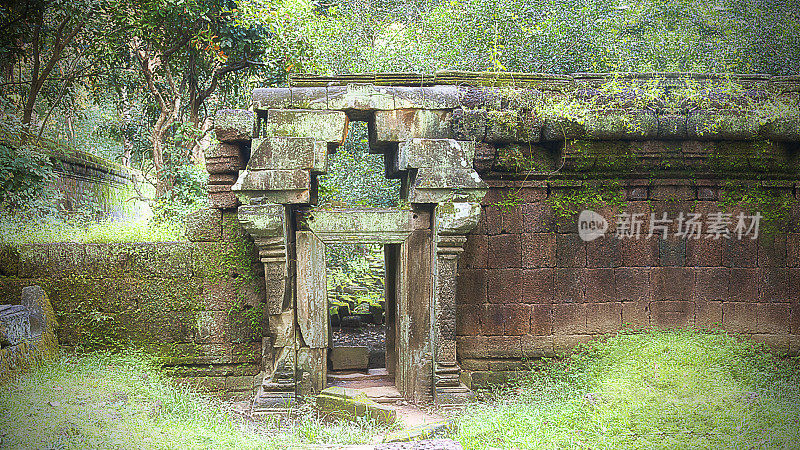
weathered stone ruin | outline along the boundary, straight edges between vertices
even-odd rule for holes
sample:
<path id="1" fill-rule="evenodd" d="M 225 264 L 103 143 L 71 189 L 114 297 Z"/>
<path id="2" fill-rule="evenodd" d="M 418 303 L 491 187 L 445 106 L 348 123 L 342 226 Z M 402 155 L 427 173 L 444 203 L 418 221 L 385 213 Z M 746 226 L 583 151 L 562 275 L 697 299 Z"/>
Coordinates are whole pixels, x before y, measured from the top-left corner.
<path id="1" fill-rule="evenodd" d="M 505 379 L 534 359 L 567 351 L 577 344 L 625 328 L 722 328 L 769 344 L 776 351 L 797 354 L 800 349 L 800 78 L 682 74 L 565 75 L 442 73 L 433 75 L 383 74 L 332 77 L 294 76 L 290 87 L 255 89 L 252 110 L 221 110 L 215 122 L 219 145 L 206 156 L 212 209 L 195 215 L 188 243 L 112 246 L 22 246 L 0 263 L 0 287 L 6 294 L 35 277 L 50 295 L 58 316 L 61 342 L 77 344 L 84 336 L 106 336 L 83 319 L 85 310 L 102 310 L 115 334 L 167 353 L 172 372 L 221 390 L 230 385 L 256 387 L 255 409 L 277 412 L 318 393 L 330 384 L 327 372 L 331 345 L 325 258 L 326 246 L 341 243 L 383 244 L 385 250 L 386 370 L 404 399 L 446 406 L 462 405 L 476 388 Z M 329 209 L 317 207 L 318 176 L 328 170 L 328 158 L 345 139 L 350 120 L 368 123 L 371 152 L 384 155 L 386 177 L 401 179 L 401 207 L 381 209 Z M 102 290 L 114 293 L 112 302 L 86 301 Z M 69 285 L 89 292 L 78 301 Z M 159 330 L 142 338 L 142 329 Z"/>
<path id="2" fill-rule="evenodd" d="M 797 346 L 789 284 L 797 235 L 779 236 L 766 243 L 714 239 L 703 243 L 682 239 L 580 240 L 575 210 L 557 211 L 548 201 L 613 184 L 628 208 L 638 212 L 712 211 L 731 178 L 749 180 L 769 194 L 786 197 L 795 212 L 798 131 L 796 86 L 791 78 L 740 77 L 726 85 L 722 77 L 688 75 L 634 76 L 582 75 L 568 76 L 441 74 L 434 76 L 295 77 L 292 87 L 254 90 L 254 124 L 248 152 L 246 132 L 237 132 L 238 152 L 230 145 L 228 157 L 242 162 L 225 204 L 242 202 L 238 218 L 253 237 L 265 265 L 270 332 L 265 348 L 265 380 L 256 398 L 256 406 L 272 408 L 325 388 L 329 323 L 326 313 L 324 245 L 339 242 L 375 242 L 387 245 L 387 293 L 392 297 L 386 361 L 400 391 L 408 398 L 444 405 L 460 404 L 469 396 L 469 384 L 478 384 L 493 372 L 517 369 L 525 358 L 551 355 L 599 334 L 630 326 L 711 326 L 718 323 L 731 330 L 751 333 L 789 351 Z M 409 207 L 392 210 L 329 210 L 316 208 L 316 175 L 326 172 L 326 157 L 344 141 L 349 119 L 368 122 L 371 152 L 384 154 L 386 176 L 400 178 Z M 595 205 L 599 212 L 611 212 L 612 204 Z"/>
<path id="3" fill-rule="evenodd" d="M 40 286 L 29 286 L 22 289 L 20 304 L 0 304 L 0 381 L 10 376 L 28 368 L 39 362 L 53 357 L 58 354 L 59 346 L 56 334 L 57 325 L 53 309 L 47 296 Z"/>

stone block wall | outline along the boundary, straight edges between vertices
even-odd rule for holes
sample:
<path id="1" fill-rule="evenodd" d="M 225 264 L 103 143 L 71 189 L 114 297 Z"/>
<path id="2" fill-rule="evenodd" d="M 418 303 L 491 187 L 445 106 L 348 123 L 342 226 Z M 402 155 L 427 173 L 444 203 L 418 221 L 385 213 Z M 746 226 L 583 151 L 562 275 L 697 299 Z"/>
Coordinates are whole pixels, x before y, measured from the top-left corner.
<path id="1" fill-rule="evenodd" d="M 60 205 L 65 211 L 72 212 L 85 211 L 89 208 L 95 208 L 99 218 L 127 219 L 146 218 L 152 215 L 149 205 L 138 199 L 143 196 L 153 196 L 154 188 L 144 180 L 139 172 L 85 152 L 69 148 L 53 146 L 44 150 L 50 158 L 55 175 L 52 185 L 61 195 Z"/>
<path id="2" fill-rule="evenodd" d="M 505 377 L 497 372 L 519 369 L 531 358 L 565 353 L 576 344 L 625 328 L 678 328 L 721 329 L 746 335 L 769 345 L 778 352 L 800 353 L 800 205 L 795 184 L 781 188 L 789 203 L 775 230 L 762 231 L 759 239 L 720 239 L 646 238 L 650 212 L 674 218 L 680 212 L 729 212 L 736 216 L 742 207 L 729 207 L 709 198 L 725 197 L 724 188 L 699 188 L 686 180 L 667 185 L 638 184 L 637 189 L 621 189 L 622 205 L 596 205 L 592 208 L 610 221 L 606 236 L 586 243 L 578 234 L 578 211 L 560 216 L 553 202 L 562 193 L 556 183 L 484 179 L 492 187 L 483 202 L 483 213 L 478 228 L 469 235 L 459 266 L 458 283 L 458 351 L 463 370 L 470 372 L 475 385 Z M 613 215 L 623 211 L 645 213 L 644 232 L 640 239 L 616 239 Z M 518 202 L 510 206 L 502 202 L 511 192 L 518 196 Z M 670 199 L 658 199 L 660 191 L 670 190 Z"/>
<path id="3" fill-rule="evenodd" d="M 256 89 L 253 96 L 257 122 L 253 135 L 293 135 L 284 117 L 293 116 L 299 128 L 324 132 L 321 115 L 343 111 L 349 120 L 368 121 L 371 152 L 385 154 L 387 176 L 405 179 L 404 191 L 410 204 L 435 204 L 435 196 L 419 195 L 421 189 L 436 194 L 437 187 L 462 174 L 457 170 L 429 171 L 426 164 L 449 159 L 448 146 L 432 146 L 434 140 L 450 140 L 468 156 L 466 169 L 480 175 L 474 179 L 491 187 L 482 203 L 480 224 L 469 235 L 459 259 L 456 291 L 457 355 L 464 381 L 472 386 L 524 366 L 531 358 L 555 355 L 598 336 L 625 328 L 716 328 L 742 333 L 790 354 L 800 351 L 798 324 L 798 182 L 800 178 L 800 78 L 759 75 L 675 74 L 584 74 L 562 75 L 438 72 L 432 75 L 386 74 L 326 76 L 294 75 L 288 88 Z M 641 214 L 646 228 L 650 214 L 667 214 L 674 221 L 680 213 L 751 215 L 777 204 L 782 216 L 774 218 L 770 237 L 763 229 L 759 239 L 676 239 L 672 230 L 667 238 L 615 239 L 615 214 Z M 608 220 L 607 236 L 587 242 L 580 238 L 577 215 L 586 207 Z M 404 152 L 420 139 L 429 141 L 415 148 L 416 165 L 410 171 Z M 315 203 L 307 188 L 292 203 Z M 271 179 L 264 178 L 260 191 L 268 190 Z"/>
<path id="4" fill-rule="evenodd" d="M 62 347 L 81 349 L 142 350 L 154 356 L 170 374 L 200 390 L 238 392 L 244 397 L 252 395 L 256 376 L 261 370 L 261 338 L 265 324 L 263 308 L 264 288 L 263 269 L 250 239 L 241 228 L 234 212 L 209 209 L 193 214 L 188 224 L 189 242 L 168 242 L 89 244 L 63 243 L 4 246 L 0 252 L 0 298 L 10 300 L 19 299 L 23 286 L 41 285 L 52 302 L 58 323 L 57 335 Z"/>

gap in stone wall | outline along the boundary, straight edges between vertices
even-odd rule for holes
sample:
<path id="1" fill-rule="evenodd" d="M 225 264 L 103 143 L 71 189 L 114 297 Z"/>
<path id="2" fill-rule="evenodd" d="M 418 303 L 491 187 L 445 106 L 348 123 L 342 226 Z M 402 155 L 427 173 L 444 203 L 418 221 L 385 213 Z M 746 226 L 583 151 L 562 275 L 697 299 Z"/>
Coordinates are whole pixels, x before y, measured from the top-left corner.
<path id="1" fill-rule="evenodd" d="M 386 178 L 383 154 L 369 154 L 369 140 L 367 123 L 359 121 L 350 121 L 346 140 L 329 159 L 327 174 L 319 176 L 319 205 L 324 206 L 369 207 L 392 207 L 397 206 L 400 196 L 400 180 Z"/>
<path id="2" fill-rule="evenodd" d="M 386 368 L 386 299 L 384 294 L 386 275 L 383 245 L 378 244 L 333 244 L 326 248 L 327 286 L 332 349 L 329 362 L 331 370 L 362 370 Z"/>

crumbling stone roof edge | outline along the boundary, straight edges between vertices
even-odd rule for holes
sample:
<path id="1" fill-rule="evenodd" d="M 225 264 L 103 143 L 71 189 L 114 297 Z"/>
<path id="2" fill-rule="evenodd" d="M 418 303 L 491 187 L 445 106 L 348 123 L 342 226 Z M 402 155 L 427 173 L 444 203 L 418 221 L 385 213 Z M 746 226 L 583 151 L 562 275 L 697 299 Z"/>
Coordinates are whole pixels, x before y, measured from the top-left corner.
<path id="1" fill-rule="evenodd" d="M 634 81 L 654 80 L 694 80 L 700 82 L 725 81 L 729 80 L 742 83 L 773 83 L 788 84 L 800 86 L 800 75 L 776 76 L 765 74 L 694 73 L 689 72 L 601 73 L 550 74 L 540 73 L 444 71 L 438 71 L 432 74 L 412 73 L 366 73 L 331 75 L 303 74 L 290 74 L 289 85 L 300 87 L 325 86 L 338 86 L 353 83 L 365 83 L 386 86 L 424 86 L 447 85 L 484 86 L 502 85 L 529 86 L 543 83 L 569 85 L 582 82 L 601 82 L 611 80 L 615 78 Z"/>

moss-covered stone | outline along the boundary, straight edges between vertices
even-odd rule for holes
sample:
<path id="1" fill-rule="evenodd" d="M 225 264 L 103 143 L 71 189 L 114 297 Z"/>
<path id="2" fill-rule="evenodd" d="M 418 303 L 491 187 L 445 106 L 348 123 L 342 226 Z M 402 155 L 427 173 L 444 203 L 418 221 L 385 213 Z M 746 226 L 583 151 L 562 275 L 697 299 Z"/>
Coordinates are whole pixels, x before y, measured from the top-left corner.
<path id="1" fill-rule="evenodd" d="M 82 275 L 92 278 L 118 278 L 129 276 L 133 269 L 134 263 L 135 248 L 134 244 L 113 243 L 115 244 L 86 244 L 85 248 L 86 254 Z"/>
<path id="2" fill-rule="evenodd" d="M 192 269 L 194 276 L 199 278 L 222 279 L 229 277 L 255 280 L 259 269 L 258 255 L 254 245 L 248 242 L 240 241 L 229 243 L 194 243 L 192 251 Z"/>
<path id="3" fill-rule="evenodd" d="M 215 242 L 220 240 L 222 231 L 222 226 L 221 222 L 222 216 L 221 210 L 213 208 L 204 208 L 196 211 L 187 216 L 184 220 L 186 238 L 192 242 Z"/>
<path id="4" fill-rule="evenodd" d="M 189 278 L 192 273 L 192 244 L 179 242 L 160 242 L 158 243 L 140 243 L 132 244 L 131 251 L 133 258 L 131 276 L 135 278 Z"/>
<path id="5" fill-rule="evenodd" d="M 79 274 L 84 270 L 85 254 L 85 245 L 72 243 L 52 243 L 48 244 L 23 244 L 18 247 L 20 265 L 19 274 L 20 278 L 61 278 Z"/>

